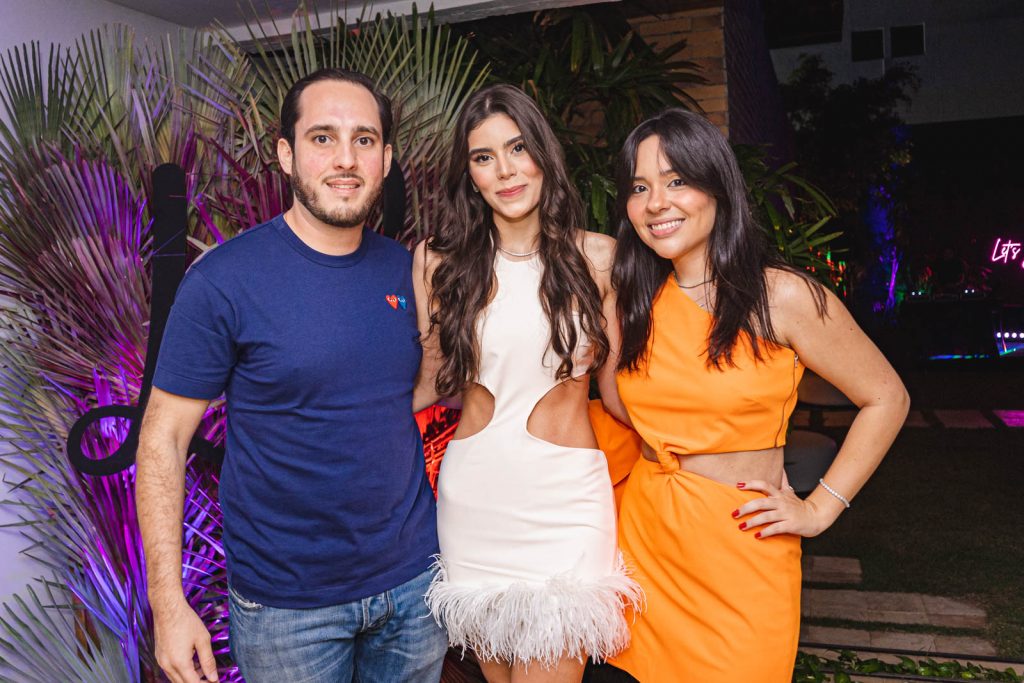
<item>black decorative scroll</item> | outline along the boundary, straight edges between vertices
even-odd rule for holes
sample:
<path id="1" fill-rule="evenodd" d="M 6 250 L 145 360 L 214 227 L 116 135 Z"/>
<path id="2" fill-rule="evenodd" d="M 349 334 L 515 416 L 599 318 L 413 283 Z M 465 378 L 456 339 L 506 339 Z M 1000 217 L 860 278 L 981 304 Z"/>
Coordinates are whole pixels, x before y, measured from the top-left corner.
<path id="1" fill-rule="evenodd" d="M 67 442 L 67 454 L 73 465 L 84 474 L 102 476 L 117 473 L 126 469 L 135 462 L 142 415 L 150 393 L 160 345 L 166 323 L 177 289 L 186 269 L 187 202 L 184 170 L 173 164 L 164 164 L 155 169 L 152 177 L 153 197 L 151 207 L 153 222 L 151 231 L 155 246 L 151 260 L 152 276 L 152 289 L 149 334 L 142 385 L 137 406 L 109 405 L 92 408 L 76 421 L 69 432 Z M 126 438 L 114 452 L 101 459 L 88 458 L 82 450 L 82 438 L 89 427 L 105 418 L 122 418 L 129 421 L 129 428 Z M 223 447 L 215 445 L 197 434 L 190 443 L 190 452 L 218 462 L 223 458 Z"/>
<path id="2" fill-rule="evenodd" d="M 393 239 L 398 237 L 404 229 L 406 202 L 406 187 L 403 172 L 397 160 L 393 156 L 389 173 L 385 176 L 382 200 L 382 234 Z"/>

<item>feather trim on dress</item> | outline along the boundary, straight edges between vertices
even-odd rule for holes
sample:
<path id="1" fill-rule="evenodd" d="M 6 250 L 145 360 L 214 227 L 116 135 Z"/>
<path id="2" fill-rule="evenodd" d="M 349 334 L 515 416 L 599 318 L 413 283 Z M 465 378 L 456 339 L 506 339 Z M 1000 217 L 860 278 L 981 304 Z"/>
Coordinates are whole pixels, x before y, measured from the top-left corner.
<path id="1" fill-rule="evenodd" d="M 471 650 L 481 659 L 523 664 L 537 662 L 548 668 L 564 657 L 582 660 L 589 656 L 597 663 L 628 647 L 630 635 L 623 611 L 627 603 L 639 612 L 643 603 L 643 593 L 638 584 L 631 578 L 620 554 L 614 573 L 606 577 L 585 582 L 567 572 L 538 583 L 522 581 L 507 585 L 488 587 L 465 586 L 450 583 L 443 559 L 438 555 L 433 566 L 435 575 L 424 599 L 436 621 L 447 630 L 451 646 Z"/>

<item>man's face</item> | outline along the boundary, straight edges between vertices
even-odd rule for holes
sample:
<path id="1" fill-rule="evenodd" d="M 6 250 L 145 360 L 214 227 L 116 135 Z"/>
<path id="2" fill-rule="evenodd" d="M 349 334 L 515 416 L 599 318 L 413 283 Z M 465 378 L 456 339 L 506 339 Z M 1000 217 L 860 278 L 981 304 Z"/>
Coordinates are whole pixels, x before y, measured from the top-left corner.
<path id="1" fill-rule="evenodd" d="M 328 80 L 311 84 L 301 94 L 299 100 L 299 117 L 295 126 L 295 145 L 293 150 L 285 139 L 278 139 L 278 155 L 294 194 L 296 209 L 327 225 L 342 228 L 361 227 L 382 192 L 383 179 L 391 165 L 392 147 L 384 143 L 378 107 L 373 95 L 361 85 L 344 81 Z"/>

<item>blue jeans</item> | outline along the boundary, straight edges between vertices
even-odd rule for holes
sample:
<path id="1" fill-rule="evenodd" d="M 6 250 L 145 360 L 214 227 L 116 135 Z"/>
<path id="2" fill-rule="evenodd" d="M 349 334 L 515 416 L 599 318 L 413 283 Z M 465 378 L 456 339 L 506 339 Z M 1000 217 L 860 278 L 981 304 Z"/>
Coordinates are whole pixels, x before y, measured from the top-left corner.
<path id="1" fill-rule="evenodd" d="M 344 604 L 312 609 L 285 609 L 259 605 L 229 589 L 230 631 L 231 652 L 247 683 L 438 683 L 448 643 L 446 635 L 429 614 L 423 598 L 433 574 L 429 570 L 409 581 L 383 593 Z"/>

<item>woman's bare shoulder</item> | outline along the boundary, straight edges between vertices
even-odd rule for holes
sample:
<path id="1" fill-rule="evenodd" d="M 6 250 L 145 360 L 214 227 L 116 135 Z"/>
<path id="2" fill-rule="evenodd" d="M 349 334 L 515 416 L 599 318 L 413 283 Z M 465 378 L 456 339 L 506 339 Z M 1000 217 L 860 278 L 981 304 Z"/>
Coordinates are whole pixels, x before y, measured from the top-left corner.
<path id="1" fill-rule="evenodd" d="M 845 322 L 849 315 L 841 301 L 823 285 L 798 273 L 783 269 L 770 269 L 766 272 L 768 287 L 769 304 L 771 311 L 772 325 L 778 337 L 788 346 L 794 347 L 794 342 L 808 334 L 828 327 L 837 322 Z"/>
<path id="2" fill-rule="evenodd" d="M 605 271 L 610 270 L 614 257 L 616 241 L 613 237 L 600 233 L 579 229 L 577 238 L 582 252 L 596 271 Z"/>
<path id="3" fill-rule="evenodd" d="M 791 313 L 817 313 L 821 307 L 828 308 L 830 293 L 824 286 L 810 278 L 791 270 L 779 268 L 769 268 L 766 272 L 766 276 L 770 306 L 781 311 Z"/>

